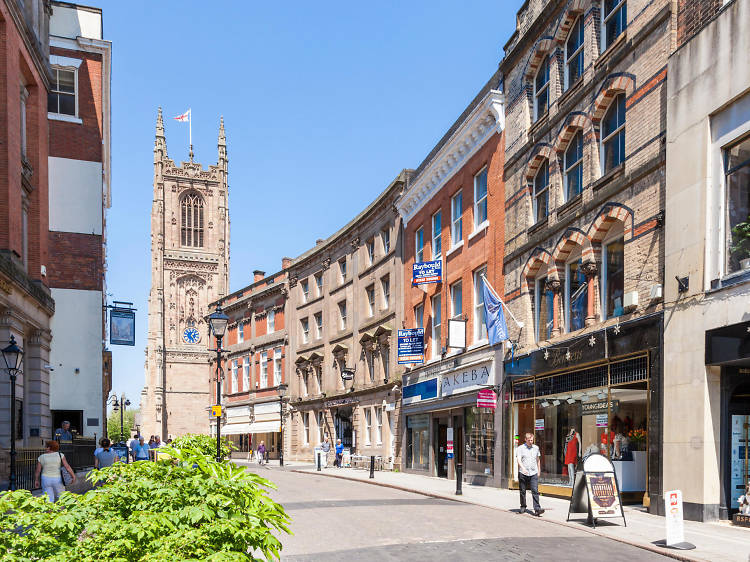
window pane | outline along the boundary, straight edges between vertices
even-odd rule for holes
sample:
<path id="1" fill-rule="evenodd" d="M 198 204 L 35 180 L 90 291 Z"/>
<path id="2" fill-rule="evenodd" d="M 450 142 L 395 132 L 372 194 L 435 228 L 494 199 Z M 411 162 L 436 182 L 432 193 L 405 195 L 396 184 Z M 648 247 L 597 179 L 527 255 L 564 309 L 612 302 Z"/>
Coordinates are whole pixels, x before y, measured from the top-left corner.
<path id="1" fill-rule="evenodd" d="M 69 115 L 75 115 L 75 95 L 63 94 L 59 94 L 59 113 Z"/>
<path id="2" fill-rule="evenodd" d="M 619 94 L 611 104 L 606 113 L 603 122 L 603 137 L 606 137 L 610 135 L 625 122 L 625 97 L 623 94 Z"/>
<path id="3" fill-rule="evenodd" d="M 546 89 L 537 96 L 537 119 L 541 116 L 546 112 L 548 103 L 548 90 Z"/>
<path id="4" fill-rule="evenodd" d="M 607 301 L 607 318 L 623 315 L 624 273 L 624 244 L 622 239 L 607 246 L 607 277 L 606 281 Z"/>
<path id="5" fill-rule="evenodd" d="M 57 89 L 61 92 L 75 94 L 75 76 L 74 71 L 58 70 L 58 82 Z"/>
<path id="6" fill-rule="evenodd" d="M 742 269 L 741 261 L 750 258 L 750 138 L 748 138 L 726 151 L 726 162 L 727 208 L 726 213 L 727 227 L 726 272 L 730 273 Z"/>
<path id="7" fill-rule="evenodd" d="M 58 95 L 54 93 L 48 93 L 48 112 L 53 113 L 58 113 L 59 108 L 58 107 Z"/>
<path id="8" fill-rule="evenodd" d="M 568 299 L 569 329 L 573 331 L 581 329 L 585 326 L 585 320 L 587 312 L 587 305 L 588 285 L 586 277 L 581 268 L 582 260 L 579 259 L 577 262 L 569 264 L 569 288 Z"/>
<path id="9" fill-rule="evenodd" d="M 549 80 L 549 65 L 548 61 L 549 59 L 545 57 L 544 61 L 541 64 L 536 77 L 535 82 L 535 86 L 537 91 L 541 90 L 545 86 Z"/>

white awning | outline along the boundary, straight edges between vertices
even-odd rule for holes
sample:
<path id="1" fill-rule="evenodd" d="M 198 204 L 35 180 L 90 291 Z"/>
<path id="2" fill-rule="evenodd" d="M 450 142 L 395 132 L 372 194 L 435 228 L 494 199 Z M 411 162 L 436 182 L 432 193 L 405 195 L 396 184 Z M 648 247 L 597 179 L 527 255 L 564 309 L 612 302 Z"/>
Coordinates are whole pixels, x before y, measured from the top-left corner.
<path id="1" fill-rule="evenodd" d="M 250 424 L 246 423 L 232 423 L 222 426 L 221 430 L 222 434 L 227 435 L 262 433 L 272 433 L 280 431 L 280 422 L 278 419 L 274 421 L 255 422 Z"/>

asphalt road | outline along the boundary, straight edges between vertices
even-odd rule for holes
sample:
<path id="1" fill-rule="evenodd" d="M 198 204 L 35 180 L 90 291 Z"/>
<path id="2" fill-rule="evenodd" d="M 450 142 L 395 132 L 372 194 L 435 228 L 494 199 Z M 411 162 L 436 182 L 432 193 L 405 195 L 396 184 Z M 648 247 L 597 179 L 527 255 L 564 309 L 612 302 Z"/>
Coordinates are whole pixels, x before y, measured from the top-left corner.
<path id="1" fill-rule="evenodd" d="M 594 560 L 599 561 L 668 560 L 654 553 L 562 526 L 541 521 L 529 514 L 522 515 L 446 500 L 432 498 L 388 488 L 316 475 L 294 473 L 274 467 L 263 469 L 253 466 L 251 470 L 274 482 L 279 488 L 270 495 L 285 507 L 292 520 L 291 528 L 294 535 L 281 538 L 284 546 L 282 560 L 297 561 L 407 560 L 411 561 L 472 560 L 534 561 L 539 560 Z"/>

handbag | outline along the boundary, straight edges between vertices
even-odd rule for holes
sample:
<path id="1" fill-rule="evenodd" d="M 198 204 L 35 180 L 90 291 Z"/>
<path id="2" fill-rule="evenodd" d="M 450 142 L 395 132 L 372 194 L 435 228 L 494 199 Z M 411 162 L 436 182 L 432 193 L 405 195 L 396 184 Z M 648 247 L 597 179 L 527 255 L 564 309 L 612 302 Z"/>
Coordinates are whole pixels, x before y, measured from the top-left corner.
<path id="1" fill-rule="evenodd" d="M 63 460 L 62 456 L 60 452 L 58 452 L 59 457 L 61 462 L 60 471 L 61 477 L 63 484 L 66 488 L 72 482 L 72 478 L 68 472 L 63 465 Z"/>

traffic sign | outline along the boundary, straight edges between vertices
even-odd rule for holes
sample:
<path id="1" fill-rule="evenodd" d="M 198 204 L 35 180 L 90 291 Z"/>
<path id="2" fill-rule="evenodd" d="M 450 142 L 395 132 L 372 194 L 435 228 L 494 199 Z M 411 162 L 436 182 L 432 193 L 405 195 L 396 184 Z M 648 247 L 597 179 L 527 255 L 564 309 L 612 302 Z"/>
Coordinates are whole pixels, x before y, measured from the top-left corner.
<path id="1" fill-rule="evenodd" d="M 211 407 L 211 417 L 217 418 L 222 416 L 222 409 L 221 405 L 214 405 L 212 406 Z"/>

